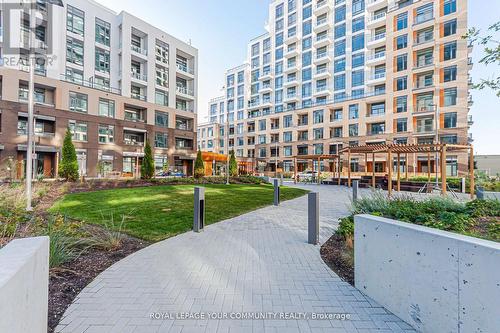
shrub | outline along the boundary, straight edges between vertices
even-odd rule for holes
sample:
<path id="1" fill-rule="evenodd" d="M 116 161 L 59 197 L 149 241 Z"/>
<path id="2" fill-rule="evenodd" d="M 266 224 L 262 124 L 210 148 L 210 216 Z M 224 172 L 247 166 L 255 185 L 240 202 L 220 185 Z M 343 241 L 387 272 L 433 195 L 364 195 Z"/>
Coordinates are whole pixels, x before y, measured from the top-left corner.
<path id="1" fill-rule="evenodd" d="M 477 199 L 466 204 L 466 208 L 469 214 L 473 217 L 486 217 L 491 216 L 496 217 L 500 216 L 500 201 L 496 200 L 481 200 Z"/>
<path id="2" fill-rule="evenodd" d="M 205 168 L 204 163 L 202 158 L 202 154 L 200 150 L 198 150 L 197 156 L 195 161 L 194 170 L 194 177 L 198 179 L 204 177 L 205 175 Z"/>
<path id="3" fill-rule="evenodd" d="M 60 216 L 56 216 L 50 218 L 46 226 L 44 225 L 40 226 L 41 230 L 38 232 L 43 235 L 49 236 L 50 240 L 49 259 L 49 264 L 50 268 L 54 268 L 59 267 L 65 263 L 78 257 L 85 249 L 85 242 L 81 240 L 81 236 L 78 232 L 80 225 L 76 223 L 68 223 L 67 219 Z"/>
<path id="4" fill-rule="evenodd" d="M 229 172 L 230 176 L 234 177 L 238 176 L 238 165 L 235 156 L 234 150 L 231 150 L 230 155 L 229 168 Z"/>
<path id="5" fill-rule="evenodd" d="M 116 224 L 112 213 L 108 222 L 105 219 L 103 215 L 104 224 L 104 228 L 92 234 L 90 238 L 87 242 L 90 246 L 107 251 L 112 251 L 118 249 L 122 244 L 126 236 L 121 232 L 126 219 L 126 215 L 123 215 L 119 224 Z"/>
<path id="6" fill-rule="evenodd" d="M 59 176 L 63 178 L 68 181 L 76 181 L 79 176 L 78 165 L 76 151 L 72 141 L 72 134 L 69 127 L 66 132 L 63 144 L 62 151 L 62 157 L 61 162 L 59 166 Z"/>
<path id="7" fill-rule="evenodd" d="M 148 139 L 147 141 L 146 139 L 146 144 L 144 150 L 144 156 L 141 167 L 141 178 L 144 179 L 152 179 L 154 176 L 155 170 L 154 159 L 153 159 L 151 146 Z"/>
<path id="8" fill-rule="evenodd" d="M 352 215 L 347 217 L 341 218 L 339 220 L 339 225 L 336 234 L 343 237 L 345 239 L 346 239 L 353 236 L 354 234 L 354 216 Z"/>

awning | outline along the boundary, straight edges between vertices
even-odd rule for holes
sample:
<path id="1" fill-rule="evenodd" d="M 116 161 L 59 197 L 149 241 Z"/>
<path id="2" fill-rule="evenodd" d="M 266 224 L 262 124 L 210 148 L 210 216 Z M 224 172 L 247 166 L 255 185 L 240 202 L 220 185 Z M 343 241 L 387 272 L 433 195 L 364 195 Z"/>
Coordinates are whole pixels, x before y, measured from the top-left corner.
<path id="1" fill-rule="evenodd" d="M 35 153 L 38 152 L 46 152 L 55 153 L 59 151 L 58 147 L 46 146 L 35 145 Z M 27 151 L 27 145 L 23 144 L 20 144 L 17 146 L 17 150 L 20 151 Z"/>
<path id="2" fill-rule="evenodd" d="M 34 118 L 37 119 L 52 121 L 55 121 L 56 119 L 56 118 L 52 116 L 48 116 L 36 114 L 35 113 Z M 28 118 L 28 113 L 22 112 L 18 112 L 18 116 Z"/>

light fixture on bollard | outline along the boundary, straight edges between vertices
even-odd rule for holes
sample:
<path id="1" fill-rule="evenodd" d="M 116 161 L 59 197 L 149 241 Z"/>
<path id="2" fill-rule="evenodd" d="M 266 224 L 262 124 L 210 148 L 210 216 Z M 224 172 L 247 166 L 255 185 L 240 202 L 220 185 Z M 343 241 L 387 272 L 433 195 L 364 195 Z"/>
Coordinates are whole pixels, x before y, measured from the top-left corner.
<path id="1" fill-rule="evenodd" d="M 274 179 L 274 206 L 279 206 L 280 202 L 280 190 L 279 181 L 278 179 Z"/>
<path id="2" fill-rule="evenodd" d="M 308 193 L 308 243 L 314 245 L 319 244 L 319 193 L 315 192 Z"/>
<path id="3" fill-rule="evenodd" d="M 194 207 L 193 230 L 195 232 L 200 232 L 204 230 L 205 216 L 205 188 L 201 187 L 194 187 Z"/>

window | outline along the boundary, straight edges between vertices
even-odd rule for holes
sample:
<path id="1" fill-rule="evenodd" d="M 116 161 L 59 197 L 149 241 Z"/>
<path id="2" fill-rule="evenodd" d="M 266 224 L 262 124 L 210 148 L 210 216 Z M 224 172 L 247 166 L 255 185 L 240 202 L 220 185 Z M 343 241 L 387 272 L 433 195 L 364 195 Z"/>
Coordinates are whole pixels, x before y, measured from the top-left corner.
<path id="1" fill-rule="evenodd" d="M 352 87 L 360 86 L 364 84 L 364 70 L 360 70 L 358 71 L 353 71 L 352 74 Z"/>
<path id="2" fill-rule="evenodd" d="M 337 109 L 339 110 L 334 110 L 333 112 L 332 119 L 333 121 L 337 121 L 342 120 L 343 116 L 343 110 L 341 109 Z"/>
<path id="3" fill-rule="evenodd" d="M 358 104 L 354 104 L 349 106 L 349 119 L 358 119 L 359 117 L 359 108 Z"/>
<path id="4" fill-rule="evenodd" d="M 312 62 L 312 56 L 311 51 L 309 51 L 304 53 L 303 52 L 302 59 L 302 66 L 305 67 L 310 66 Z"/>
<path id="5" fill-rule="evenodd" d="M 396 62 L 397 66 L 397 72 L 402 71 L 407 69 L 407 54 L 405 54 L 397 56 Z"/>
<path id="6" fill-rule="evenodd" d="M 323 148 L 323 144 L 319 143 L 321 144 L 314 144 L 313 146 L 314 150 L 314 154 L 316 155 L 320 155 L 323 154 L 324 150 Z"/>
<path id="7" fill-rule="evenodd" d="M 303 39 L 302 43 L 302 47 L 303 51 L 306 50 L 310 49 L 312 46 L 312 38 L 310 37 Z"/>
<path id="8" fill-rule="evenodd" d="M 239 71 L 241 72 L 238 72 L 237 76 L 237 80 L 238 84 L 244 83 L 244 73 L 245 75 L 244 71 Z"/>
<path id="9" fill-rule="evenodd" d="M 434 3 L 432 2 L 424 5 L 416 9 L 415 25 L 416 24 L 417 24 L 425 22 L 430 20 L 433 19 L 433 9 Z"/>
<path id="10" fill-rule="evenodd" d="M 407 88 L 407 77 L 405 76 L 396 79 L 396 87 L 397 91 L 406 90 Z"/>
<path id="11" fill-rule="evenodd" d="M 338 7 L 335 10 L 335 17 L 334 21 L 335 23 L 340 22 L 345 20 L 346 16 L 346 9 L 345 4 L 344 6 Z"/>
<path id="12" fill-rule="evenodd" d="M 360 17 L 352 20 L 352 33 L 354 33 L 358 31 L 364 30 L 365 26 L 365 22 L 364 17 Z"/>
<path id="13" fill-rule="evenodd" d="M 97 18 L 96 17 L 95 24 L 95 41 L 98 43 L 108 46 L 110 46 L 110 25 L 109 23 L 104 21 Z"/>
<path id="14" fill-rule="evenodd" d="M 311 68 L 307 68 L 302 71 L 302 81 L 308 81 L 312 79 L 312 70 Z"/>
<path id="15" fill-rule="evenodd" d="M 99 124 L 98 129 L 98 142 L 101 144 L 109 144 L 114 142 L 114 126 L 112 125 L 107 125 Z"/>
<path id="16" fill-rule="evenodd" d="M 401 49 L 406 48 L 408 44 L 408 39 L 407 34 L 399 36 L 396 39 L 396 45 L 398 50 Z"/>
<path id="17" fill-rule="evenodd" d="M 265 131 L 266 129 L 266 121 L 264 118 L 263 120 L 259 120 L 259 130 L 261 131 Z"/>
<path id="18" fill-rule="evenodd" d="M 340 40 L 342 41 L 335 42 L 334 51 L 334 55 L 335 57 L 340 56 L 345 54 L 346 45 L 346 41 L 344 40 Z"/>
<path id="19" fill-rule="evenodd" d="M 156 54 L 156 60 L 165 64 L 168 64 L 169 62 L 169 49 L 167 44 L 161 43 L 158 40 L 155 46 Z"/>
<path id="20" fill-rule="evenodd" d="M 370 129 L 368 134 L 370 135 L 374 135 L 383 134 L 385 131 L 385 123 L 383 122 L 381 123 L 374 123 L 369 125 L 369 127 Z"/>
<path id="21" fill-rule="evenodd" d="M 83 42 L 80 41 L 69 37 L 67 39 L 67 46 L 66 59 L 68 62 L 83 66 L 84 62 L 84 47 Z"/>
<path id="22" fill-rule="evenodd" d="M 334 138 L 338 138 L 342 137 L 343 128 L 341 127 L 337 127 L 333 128 L 331 135 Z"/>
<path id="23" fill-rule="evenodd" d="M 361 67 L 359 66 L 364 66 L 364 62 L 365 56 L 364 58 L 364 53 L 360 53 L 358 54 L 352 55 L 352 68 Z"/>
<path id="24" fill-rule="evenodd" d="M 303 20 L 305 20 L 311 17 L 312 15 L 312 6 L 308 6 L 303 8 L 303 15 L 302 13 Z"/>
<path id="25" fill-rule="evenodd" d="M 370 105 L 370 115 L 373 116 L 377 116 L 384 115 L 385 113 L 385 103 L 375 103 Z"/>
<path id="26" fill-rule="evenodd" d="M 323 130 L 323 128 L 315 128 L 317 129 L 313 129 L 313 136 L 314 140 L 316 140 L 323 139 L 324 135 Z"/>
<path id="27" fill-rule="evenodd" d="M 407 118 L 400 118 L 396 120 L 396 131 L 399 133 L 403 132 L 407 132 Z"/>
<path id="28" fill-rule="evenodd" d="M 86 142 L 87 140 L 87 123 L 85 122 L 70 120 L 69 123 L 69 127 L 70 131 L 72 134 L 72 139 L 75 141 L 81 141 Z"/>
<path id="29" fill-rule="evenodd" d="M 334 61 L 334 71 L 336 72 L 340 72 L 345 71 L 345 69 L 346 63 L 345 58 L 343 58 Z"/>
<path id="30" fill-rule="evenodd" d="M 324 122 L 324 111 L 322 110 L 317 110 L 313 112 L 313 120 L 314 124 L 319 124 Z"/>
<path id="31" fill-rule="evenodd" d="M 283 135 L 283 141 L 286 142 L 292 142 L 293 138 L 293 136 L 292 132 L 284 132 Z"/>
<path id="32" fill-rule="evenodd" d="M 397 113 L 407 112 L 407 96 L 398 96 L 396 99 L 396 109 Z"/>
<path id="33" fill-rule="evenodd" d="M 112 100 L 105 99 L 100 97 L 99 102 L 99 116 L 101 116 L 113 118 L 115 117 L 115 102 Z"/>
<path id="34" fill-rule="evenodd" d="M 79 93 L 74 92 L 70 92 L 69 101 L 69 109 L 72 111 L 87 113 L 88 111 L 88 99 L 87 95 Z"/>
<path id="35" fill-rule="evenodd" d="M 444 128 L 456 128 L 457 126 L 457 113 L 455 112 L 451 112 L 453 113 L 445 113 L 443 116 L 443 124 Z"/>
<path id="36" fill-rule="evenodd" d="M 457 135 L 442 135 L 440 139 L 441 143 L 446 144 L 456 144 L 458 143 L 458 139 Z"/>
<path id="37" fill-rule="evenodd" d="M 349 135 L 350 137 L 354 137 L 358 136 L 358 124 L 350 124 L 349 127 Z"/>
<path id="38" fill-rule="evenodd" d="M 397 17 L 397 25 L 396 23 L 397 29 L 398 31 L 404 29 L 408 27 L 408 14 L 406 11 L 405 13 L 399 14 Z"/>
<path id="39" fill-rule="evenodd" d="M 443 10 L 445 16 L 446 15 L 456 12 L 456 0 L 444 0 L 444 6 Z"/>
<path id="40" fill-rule="evenodd" d="M 155 93 L 155 103 L 158 105 L 164 106 L 168 106 L 168 93 L 160 90 L 156 90 Z"/>
<path id="41" fill-rule="evenodd" d="M 110 55 L 109 51 L 107 51 L 96 48 L 95 53 L 95 70 L 100 72 L 109 73 L 110 71 Z"/>
<path id="42" fill-rule="evenodd" d="M 306 21 L 308 22 L 304 22 L 303 25 L 302 32 L 303 30 L 303 36 L 306 36 L 312 33 L 312 21 Z"/>
<path id="43" fill-rule="evenodd" d="M 84 12 L 72 6 L 68 5 L 67 6 L 67 31 L 83 36 L 84 34 Z"/>
<path id="44" fill-rule="evenodd" d="M 445 61 L 453 59 L 455 59 L 457 54 L 457 43 L 455 40 L 454 42 L 448 43 L 444 45 L 444 59 Z"/>
<path id="45" fill-rule="evenodd" d="M 334 38 L 336 39 L 344 37 L 346 34 L 346 26 L 345 24 L 341 24 L 336 26 L 335 25 L 334 34 Z"/>
<path id="46" fill-rule="evenodd" d="M 277 6 L 276 6 L 275 10 L 275 14 L 276 18 L 279 18 L 283 16 L 284 14 L 284 4 L 282 3 Z"/>
<path id="47" fill-rule="evenodd" d="M 336 91 L 340 90 L 344 90 L 345 88 L 345 74 L 340 74 L 342 75 L 336 75 L 334 78 L 334 90 Z"/>
<path id="48" fill-rule="evenodd" d="M 352 3 L 352 14 L 353 16 L 358 14 L 364 11 L 365 5 L 365 0 L 353 0 Z"/>
<path id="49" fill-rule="evenodd" d="M 167 133 L 159 132 L 155 132 L 155 138 L 154 142 L 155 148 L 167 148 L 168 146 L 168 137 Z"/>
<path id="50" fill-rule="evenodd" d="M 449 88 L 444 90 L 444 106 L 453 106 L 457 104 L 457 88 Z"/>
<path id="51" fill-rule="evenodd" d="M 359 34 L 361 35 L 353 36 L 352 39 L 352 51 L 354 52 L 356 51 L 364 48 L 364 34 Z"/>
<path id="52" fill-rule="evenodd" d="M 443 78 L 444 82 L 447 82 L 456 81 L 457 77 L 457 66 L 450 66 L 452 67 L 447 67 L 443 69 Z"/>
<path id="53" fill-rule="evenodd" d="M 457 20 L 455 19 L 444 23 L 443 27 L 443 31 L 444 37 L 445 37 L 456 34 L 457 30 Z"/>
<path id="54" fill-rule="evenodd" d="M 160 127 L 167 128 L 168 128 L 168 113 L 165 112 L 155 111 L 155 125 Z"/>

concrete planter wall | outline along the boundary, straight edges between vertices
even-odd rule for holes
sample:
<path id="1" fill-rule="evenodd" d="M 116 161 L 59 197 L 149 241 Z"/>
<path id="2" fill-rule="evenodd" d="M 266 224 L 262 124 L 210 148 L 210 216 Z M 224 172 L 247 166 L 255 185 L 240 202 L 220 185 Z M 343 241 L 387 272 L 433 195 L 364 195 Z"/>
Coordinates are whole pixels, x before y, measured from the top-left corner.
<path id="1" fill-rule="evenodd" d="M 47 332 L 48 300 L 49 251 L 49 237 L 44 237 L 14 240 L 0 250 L 0 332 L 33 333 Z"/>
<path id="2" fill-rule="evenodd" d="M 362 292 L 391 311 L 419 331 L 424 332 L 497 332 L 500 326 L 499 310 L 500 306 L 500 244 L 420 226 L 368 215 L 355 216 L 355 285 Z"/>
<path id="3" fill-rule="evenodd" d="M 500 192 L 496 192 L 486 191 L 482 188 L 478 188 L 477 193 L 477 198 L 486 200 L 487 199 L 496 200 L 500 200 Z"/>

